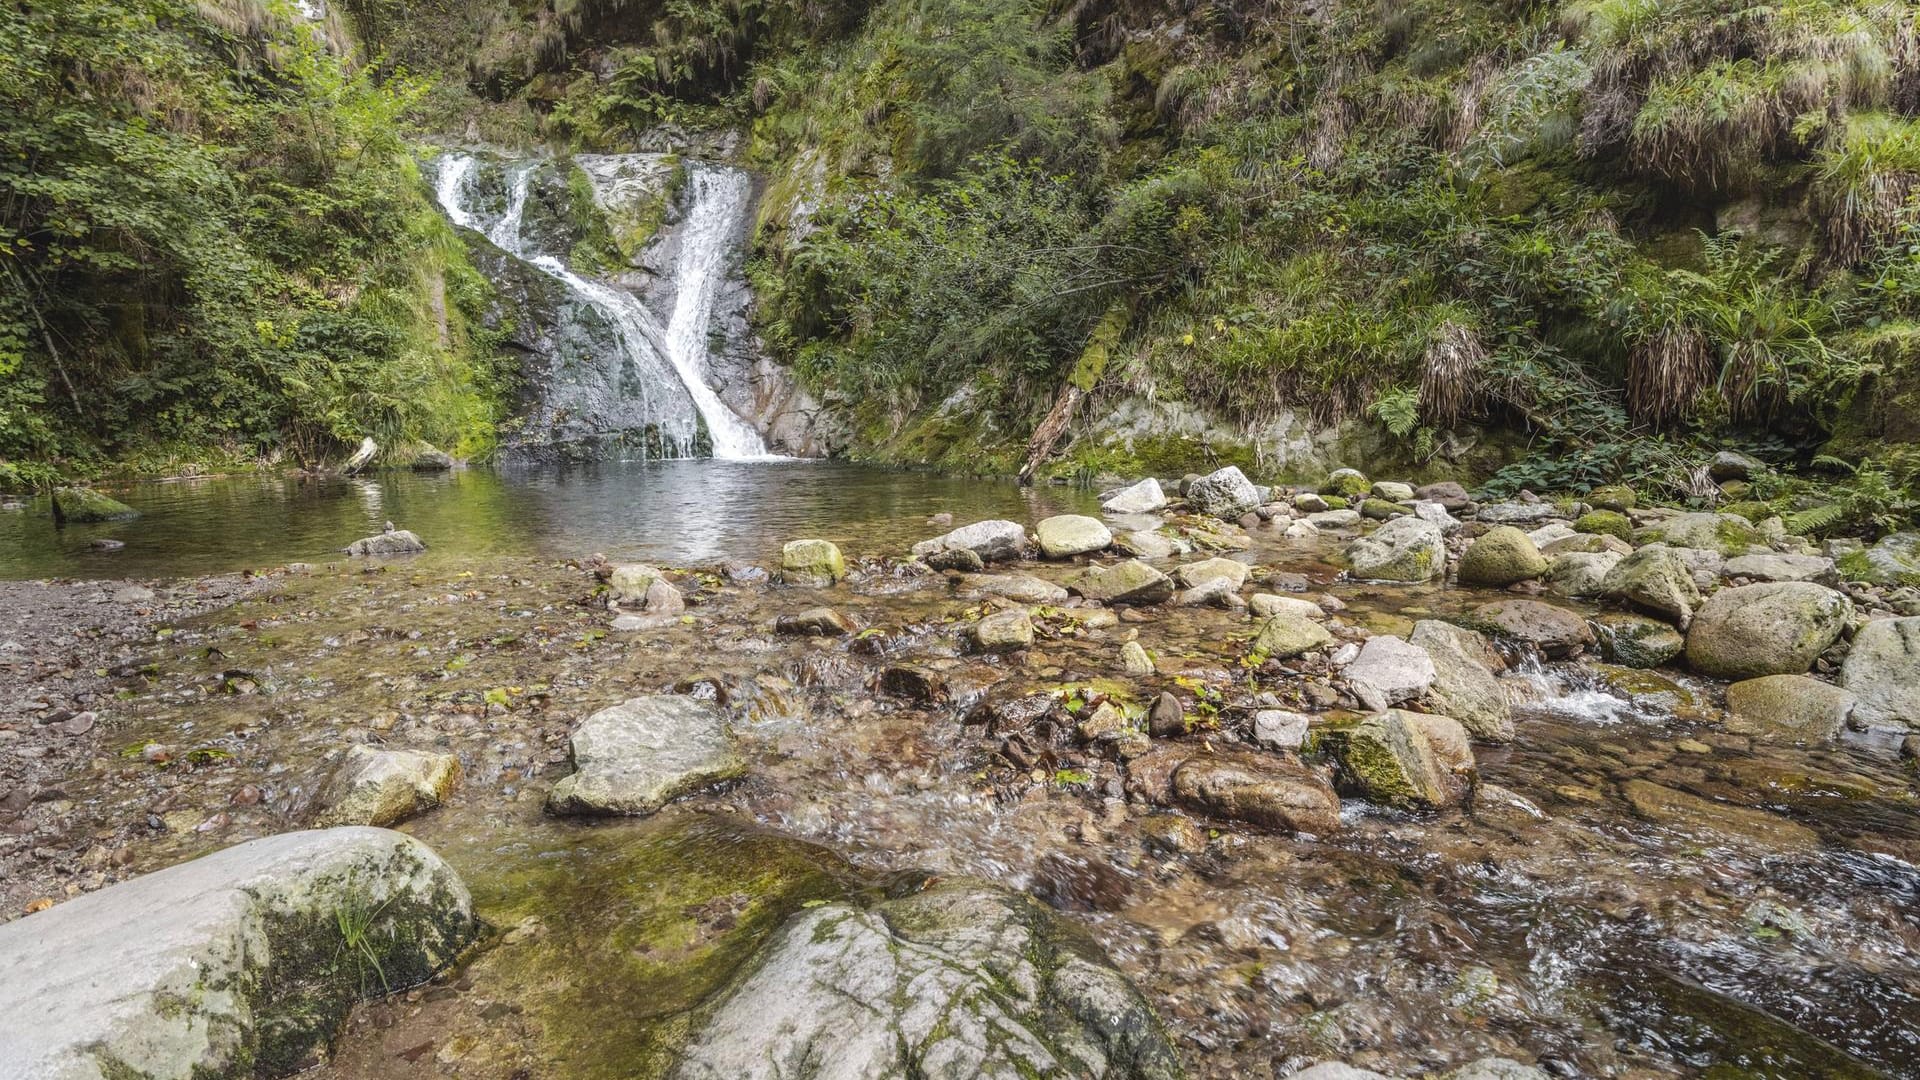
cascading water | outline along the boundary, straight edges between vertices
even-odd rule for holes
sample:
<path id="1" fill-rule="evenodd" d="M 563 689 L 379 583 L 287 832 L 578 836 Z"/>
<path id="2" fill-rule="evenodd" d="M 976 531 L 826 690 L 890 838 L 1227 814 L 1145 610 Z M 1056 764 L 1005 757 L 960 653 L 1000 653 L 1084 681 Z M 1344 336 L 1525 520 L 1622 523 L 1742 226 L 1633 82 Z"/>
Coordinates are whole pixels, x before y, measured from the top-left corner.
<path id="1" fill-rule="evenodd" d="M 541 161 L 516 162 L 503 166 L 504 198 L 489 199 L 482 159 L 455 152 L 440 159 L 436 181 L 437 199 L 453 224 L 484 234 L 495 246 L 561 283 L 576 301 L 600 315 L 611 331 L 613 355 L 588 355 L 585 363 L 550 372 L 536 425 L 567 433 L 555 441 L 590 442 L 607 436 L 628 447 L 637 433 L 646 433 L 640 444 L 663 457 L 695 457 L 703 427 L 715 459 L 743 460 L 769 457 L 760 434 L 723 404 L 706 379 L 709 333 L 715 297 L 728 269 L 728 257 L 741 232 L 751 192 L 746 175 L 736 170 L 701 164 L 688 165 L 688 208 L 681 228 L 670 278 L 674 307 L 665 326 L 637 295 L 615 285 L 581 276 L 525 226 L 528 202 Z M 611 155 L 594 159 L 594 167 L 584 170 L 600 201 L 633 183 L 631 164 L 651 164 L 652 155 Z"/>

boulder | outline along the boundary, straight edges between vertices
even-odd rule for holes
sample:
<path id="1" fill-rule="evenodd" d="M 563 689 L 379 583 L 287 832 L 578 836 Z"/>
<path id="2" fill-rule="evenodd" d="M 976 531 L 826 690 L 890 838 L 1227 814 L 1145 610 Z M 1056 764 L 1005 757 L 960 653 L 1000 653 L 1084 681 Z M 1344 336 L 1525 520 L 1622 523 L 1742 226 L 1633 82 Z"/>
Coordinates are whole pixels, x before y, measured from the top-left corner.
<path id="1" fill-rule="evenodd" d="M 1920 616 L 1870 621 L 1856 633 L 1840 676 L 1840 685 L 1857 695 L 1858 701 L 1853 714 L 1856 723 L 1871 726 L 1920 729 Z"/>
<path id="2" fill-rule="evenodd" d="M 1405 503 L 1414 500 L 1415 492 L 1413 486 L 1402 482 L 1378 481 L 1371 485 L 1370 494 L 1375 498 L 1394 503 Z"/>
<path id="3" fill-rule="evenodd" d="M 1190 506 L 1197 512 L 1230 521 L 1252 510 L 1263 502 L 1259 491 L 1245 476 L 1237 466 L 1226 466 L 1195 481 L 1187 487 L 1186 498 Z"/>
<path id="4" fill-rule="evenodd" d="M 417 986 L 454 959 L 477 933 L 468 890 L 457 874 L 424 843 L 385 829 L 352 827 L 286 833 L 258 839 L 60 903 L 0 927 L 0 1075 L 38 1080 L 283 1076 L 301 1070 L 326 1051 L 356 1003 L 370 995 Z M 353 943 L 343 943 L 343 927 L 351 927 Z"/>
<path id="5" fill-rule="evenodd" d="M 1856 696 L 1845 689 L 1800 674 L 1764 676 L 1734 683 L 1727 688 L 1727 730 L 1768 740 L 1819 743 L 1836 739 L 1854 709 Z"/>
<path id="6" fill-rule="evenodd" d="M 548 808 L 553 813 L 593 815 L 642 815 L 654 813 L 673 799 L 740 775 L 746 765 L 735 749 L 723 718 L 715 705 L 689 696 L 658 695 L 633 698 L 593 714 L 574 731 L 569 744 L 575 772 L 558 782 L 548 797 Z"/>
<path id="7" fill-rule="evenodd" d="M 1255 712 L 1251 730 L 1253 741 L 1263 748 L 1276 751 L 1297 751 L 1304 743 L 1313 719 L 1309 714 L 1277 709 L 1262 709 Z"/>
<path id="8" fill-rule="evenodd" d="M 1240 598 L 1232 578 L 1223 576 L 1205 578 L 1198 585 L 1176 592 L 1171 601 L 1175 606 L 1212 606 L 1227 609 L 1240 609 L 1246 606 L 1245 601 Z"/>
<path id="9" fill-rule="evenodd" d="M 1587 553 L 1554 554 L 1548 561 L 1547 582 L 1549 590 L 1557 595 L 1572 598 L 1596 597 L 1605 594 L 1607 577 L 1625 556 L 1613 552 Z"/>
<path id="10" fill-rule="evenodd" d="M 438 472 L 451 470 L 457 464 L 451 454 L 430 447 L 418 452 L 409 464 L 410 470 L 418 472 Z"/>
<path id="11" fill-rule="evenodd" d="M 1576 612 L 1551 604 L 1530 600 L 1514 599 L 1497 601 L 1479 606 L 1472 613 L 1474 619 L 1504 635 L 1532 645 L 1547 657 L 1558 659 L 1568 657 L 1595 643 L 1595 634 L 1585 618 Z"/>
<path id="12" fill-rule="evenodd" d="M 1053 604 L 1067 599 L 1070 595 L 1067 589 L 1052 582 L 1026 574 L 970 576 L 960 582 L 962 592 L 977 596 L 999 596 L 1019 603 L 1032 604 Z"/>
<path id="13" fill-rule="evenodd" d="M 1834 561 L 1824 556 L 1766 552 L 1739 556 L 1726 560 L 1721 571 L 1728 577 L 1744 578 L 1760 582 L 1804 581 L 1828 585 L 1838 584 L 1839 577 Z"/>
<path id="14" fill-rule="evenodd" d="M 1547 572 L 1548 564 L 1528 534 L 1512 526 L 1497 526 L 1473 541 L 1460 560 L 1457 576 L 1460 583 L 1502 587 L 1539 577 Z"/>
<path id="15" fill-rule="evenodd" d="M 1446 568 L 1446 548 L 1441 529 L 1432 523 L 1415 517 L 1401 517 L 1388 522 L 1370 534 L 1353 542 L 1347 549 L 1347 558 L 1352 575 L 1359 579 L 1421 583 L 1443 576 Z"/>
<path id="16" fill-rule="evenodd" d="M 1595 510 L 1576 519 L 1573 525 L 1574 530 L 1579 533 L 1613 536 L 1628 542 L 1633 541 L 1633 528 L 1630 520 L 1624 513 L 1612 510 Z"/>
<path id="17" fill-rule="evenodd" d="M 1585 500 L 1597 510 L 1618 512 L 1623 514 L 1635 508 L 1637 504 L 1637 496 L 1633 488 L 1623 485 L 1608 485 L 1591 490 Z"/>
<path id="18" fill-rule="evenodd" d="M 1286 660 L 1333 643 L 1334 639 L 1331 633 L 1316 620 L 1281 613 L 1266 619 L 1261 625 L 1251 645 L 1251 653 L 1273 659 Z"/>
<path id="19" fill-rule="evenodd" d="M 1807 582 L 1778 582 L 1723 589 L 1702 603 L 1686 634 L 1686 657 L 1695 671 L 1725 679 L 1748 679 L 1764 675 L 1805 673 L 1819 655 L 1835 642 L 1852 618 L 1852 603 L 1838 591 Z"/>
<path id="20" fill-rule="evenodd" d="M 1155 559 L 1172 557 L 1179 549 L 1175 541 L 1157 532 L 1142 530 L 1123 533 L 1115 538 L 1114 547 L 1123 554 L 1138 558 Z"/>
<path id="21" fill-rule="evenodd" d="M 1187 760 L 1173 773 L 1172 790 L 1175 801 L 1197 812 L 1285 832 L 1330 833 L 1338 830 L 1339 799 L 1333 790 L 1321 776 L 1290 758 L 1245 751 L 1223 750 Z"/>
<path id="22" fill-rule="evenodd" d="M 1639 544 L 1661 543 L 1674 548 L 1693 548 L 1712 551 L 1726 557 L 1746 554 L 1754 548 L 1766 549 L 1766 539 L 1746 518 L 1730 514 L 1700 513 L 1681 513 L 1655 522 L 1636 532 L 1634 539 Z"/>
<path id="23" fill-rule="evenodd" d="M 321 793 L 316 823 L 323 826 L 344 825 L 389 826 L 442 803 L 449 795 L 459 771 L 458 761 L 452 754 L 380 749 L 356 744 L 348 750 Z"/>
<path id="24" fill-rule="evenodd" d="M 1920 586 L 1920 532 L 1892 533 L 1863 550 L 1844 555 L 1838 560 L 1840 573 L 1847 581 L 1863 581 L 1871 584 Z"/>
<path id="25" fill-rule="evenodd" d="M 1317 493 L 1307 492 L 1296 493 L 1292 498 L 1291 504 L 1294 509 L 1302 513 L 1313 513 L 1325 511 L 1331 508 L 1327 500 Z"/>
<path id="26" fill-rule="evenodd" d="M 915 557 L 931 562 L 931 556 L 960 551 L 970 552 L 984 563 L 1020 558 L 1029 552 L 1029 544 L 1024 527 L 1015 522 L 1004 520 L 986 520 L 959 527 L 939 537 L 916 544 L 911 551 Z"/>
<path id="27" fill-rule="evenodd" d="M 959 1080 L 987 1076 L 1097 1076 L 1120 1080 L 1171 1080 L 1183 1074 L 1176 1054 L 1152 1009 L 1083 932 L 1024 894 L 969 879 L 940 877 L 921 891 L 865 906 L 853 901 L 834 901 L 801 909 L 776 931 L 753 959 L 690 1021 L 691 1032 L 671 1075 L 682 1080 L 814 1080 L 895 1077 Z"/>
<path id="28" fill-rule="evenodd" d="M 1473 500 L 1461 484 L 1451 481 L 1442 481 L 1424 485 L 1416 489 L 1413 497 L 1420 501 L 1437 503 L 1449 512 L 1459 512 L 1468 508 Z"/>
<path id="29" fill-rule="evenodd" d="M 1728 481 L 1747 480 L 1767 472 L 1767 466 L 1756 458 L 1736 451 L 1720 451 L 1715 454 L 1708 464 L 1709 474 L 1714 481 Z"/>
<path id="30" fill-rule="evenodd" d="M 1476 778 L 1475 767 L 1465 728 L 1452 718 L 1390 710 L 1357 722 L 1328 729 L 1321 738 L 1336 764 L 1336 783 L 1339 789 L 1387 805 L 1410 808 L 1435 808 L 1456 806 L 1464 799 Z"/>
<path id="31" fill-rule="evenodd" d="M 1576 533 L 1540 545 L 1542 554 L 1550 559 L 1556 555 L 1577 553 L 1588 554 L 1613 554 L 1624 556 L 1633 552 L 1634 548 L 1631 543 L 1609 535 L 1586 533 Z"/>
<path id="32" fill-rule="evenodd" d="M 1256 593 L 1250 599 L 1250 613 L 1257 618 L 1267 618 L 1278 615 L 1317 620 L 1324 619 L 1328 613 L 1316 603 L 1298 598 L 1265 593 Z"/>
<path id="33" fill-rule="evenodd" d="M 775 633 L 802 636 L 825 637 L 842 637 L 853 633 L 857 627 L 851 620 L 833 608 L 822 606 L 807 609 L 797 613 L 778 616 L 775 623 Z"/>
<path id="34" fill-rule="evenodd" d="M 1489 524 L 1510 524 L 1515 525 L 1541 522 L 1560 515 L 1551 503 L 1508 502 L 1479 505 L 1474 515 L 1479 521 Z"/>
<path id="35" fill-rule="evenodd" d="M 1109 493 L 1102 500 L 1102 510 L 1114 514 L 1128 514 L 1153 513 L 1166 507 L 1168 501 L 1158 480 L 1153 478 L 1146 478 L 1134 484 Z"/>
<path id="36" fill-rule="evenodd" d="M 349 556 L 370 557 L 393 556 L 419 553 L 427 550 L 427 545 L 413 532 L 406 530 L 393 530 L 359 539 L 348 545 L 344 550 Z"/>
<path id="37" fill-rule="evenodd" d="M 1361 510 L 1362 517 L 1369 520 L 1384 521 L 1411 513 L 1411 507 L 1382 500 L 1369 498 L 1362 503 Z"/>
<path id="38" fill-rule="evenodd" d="M 1331 472 L 1320 488 L 1321 493 L 1348 500 L 1357 500 L 1365 498 L 1371 491 L 1371 483 L 1366 476 L 1357 470 L 1349 468 L 1341 468 Z"/>
<path id="39" fill-rule="evenodd" d="M 1425 696 L 1440 712 L 1459 721 L 1473 739 L 1489 743 L 1509 743 L 1515 735 L 1510 702 L 1494 671 L 1495 653 L 1486 638 L 1475 631 L 1438 620 L 1422 620 L 1416 623 L 1409 642 L 1425 651 L 1435 674 Z"/>
<path id="40" fill-rule="evenodd" d="M 1153 567 L 1139 560 L 1130 560 L 1116 564 L 1091 566 L 1067 580 L 1067 588 L 1085 598 L 1105 603 L 1126 604 L 1151 604 L 1164 602 L 1172 596 L 1174 589 L 1173 580 Z"/>
<path id="41" fill-rule="evenodd" d="M 625 564 L 613 568 L 608 580 L 610 605 L 616 608 L 638 609 L 652 615 L 675 615 L 684 611 L 686 604 L 680 591 L 667 580 L 663 572 L 657 568 L 643 564 Z"/>
<path id="42" fill-rule="evenodd" d="M 780 575 L 780 581 L 791 586 L 821 588 L 830 586 L 847 576 L 844 559 L 836 544 L 823 539 L 802 539 L 788 542 L 783 546 Z"/>
<path id="43" fill-rule="evenodd" d="M 990 652 L 1014 650 L 1031 646 L 1034 639 L 1034 627 L 1026 610 L 1016 609 L 992 613 L 979 620 L 973 627 L 973 636 L 976 644 L 981 650 Z"/>
<path id="44" fill-rule="evenodd" d="M 1250 570 L 1247 564 L 1236 560 L 1216 557 L 1196 562 L 1184 564 L 1174 569 L 1173 578 L 1183 588 L 1195 588 L 1214 580 L 1223 578 L 1229 581 L 1232 589 L 1237 590 L 1244 586 Z"/>
<path id="45" fill-rule="evenodd" d="M 1377 711 L 1417 697 L 1426 691 L 1436 677 L 1435 665 L 1424 649 L 1393 635 L 1378 635 L 1366 640 L 1357 657 L 1344 669 L 1343 677 L 1354 694 L 1367 709 Z"/>
<path id="46" fill-rule="evenodd" d="M 1043 555 L 1051 559 L 1062 559 L 1104 550 L 1112 544 L 1113 536 L 1107 526 L 1096 518 L 1072 514 L 1049 517 L 1040 521 L 1036 527 L 1036 539 Z"/>
<path id="47" fill-rule="evenodd" d="M 1464 524 L 1453 516 L 1444 505 L 1433 501 L 1418 501 L 1412 504 L 1414 516 L 1438 526 L 1444 534 L 1450 535 L 1463 528 Z"/>
<path id="48" fill-rule="evenodd" d="M 138 511 L 108 496 L 88 488 L 78 487 L 59 487 L 54 490 L 50 499 L 53 517 L 56 523 L 93 523 L 130 520 L 140 516 Z"/>
<path id="49" fill-rule="evenodd" d="M 1598 637 L 1610 660 L 1622 666 L 1639 669 L 1656 668 L 1678 657 L 1685 648 L 1685 637 L 1667 623 L 1647 616 L 1624 613 L 1606 613 L 1594 620 Z"/>
<path id="50" fill-rule="evenodd" d="M 1701 593 L 1685 563 L 1667 547 L 1643 548 L 1622 559 L 1605 577 L 1601 595 L 1674 620 L 1684 627 L 1692 618 L 1694 609 L 1701 601 Z"/>
<path id="51" fill-rule="evenodd" d="M 1350 529 L 1360 524 L 1362 517 L 1358 511 L 1342 508 L 1309 514 L 1303 521 L 1293 523 L 1309 525 L 1316 530 Z"/>

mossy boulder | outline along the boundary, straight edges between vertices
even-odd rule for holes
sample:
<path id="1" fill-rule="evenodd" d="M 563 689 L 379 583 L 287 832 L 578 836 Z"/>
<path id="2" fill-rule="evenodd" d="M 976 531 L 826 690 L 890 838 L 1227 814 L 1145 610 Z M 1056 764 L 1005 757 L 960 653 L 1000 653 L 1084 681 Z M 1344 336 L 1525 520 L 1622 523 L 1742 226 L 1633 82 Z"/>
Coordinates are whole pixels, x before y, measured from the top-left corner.
<path id="1" fill-rule="evenodd" d="M 1142 561 L 1135 559 L 1116 564 L 1092 566 L 1068 579 L 1066 585 L 1071 592 L 1090 600 L 1119 604 L 1157 604 L 1170 599 L 1174 591 L 1173 580 L 1157 569 Z"/>
<path id="2" fill-rule="evenodd" d="M 1356 540 L 1347 549 L 1346 556 L 1353 576 L 1359 579 L 1421 583 L 1443 576 L 1446 568 L 1446 551 L 1443 533 L 1439 526 L 1416 517 L 1408 516 L 1388 521 L 1372 533 Z"/>
<path id="3" fill-rule="evenodd" d="M 1902 532 L 1890 534 L 1864 550 L 1844 554 L 1837 561 L 1839 572 L 1845 580 L 1897 586 L 1920 586 L 1920 532 Z"/>
<path id="4" fill-rule="evenodd" d="M 1256 655 L 1279 660 L 1291 659 L 1309 651 L 1326 647 L 1334 642 L 1332 634 L 1317 620 L 1292 614 L 1277 614 L 1263 620 L 1249 650 Z"/>
<path id="5" fill-rule="evenodd" d="M 1611 510 L 1595 510 L 1583 515 L 1574 521 L 1573 528 L 1580 533 L 1614 536 L 1630 543 L 1633 539 L 1633 529 L 1630 519 L 1622 512 Z"/>
<path id="6" fill-rule="evenodd" d="M 825 539 L 802 539 L 789 542 L 783 545 L 780 578 L 784 584 L 803 587 L 828 587 L 843 579 L 846 574 L 844 558 L 837 545 Z"/>
<path id="7" fill-rule="evenodd" d="M 1370 520 L 1384 521 L 1413 512 L 1410 506 L 1376 498 L 1368 498 L 1362 503 L 1361 510 L 1362 516 Z"/>
<path id="8" fill-rule="evenodd" d="M 1637 494 L 1631 487 L 1624 485 L 1607 485 L 1591 490 L 1584 501 L 1596 509 L 1621 513 L 1634 509 L 1637 505 Z"/>
<path id="9" fill-rule="evenodd" d="M 1402 808 L 1439 808 L 1459 805 L 1478 778 L 1464 726 L 1450 718 L 1390 709 L 1360 721 L 1328 728 L 1315 741 L 1316 748 L 1325 751 L 1336 764 L 1336 787 L 1343 792 Z"/>
<path id="10" fill-rule="evenodd" d="M 1550 591 L 1557 595 L 1568 597 L 1596 597 L 1604 594 L 1606 577 L 1624 557 L 1614 552 L 1586 553 L 1582 551 L 1553 555 L 1548 561 L 1547 583 Z"/>
<path id="11" fill-rule="evenodd" d="M 1372 483 L 1365 475 L 1354 469 L 1338 469 L 1331 473 L 1319 488 L 1322 495 L 1340 498 L 1349 502 L 1363 500 L 1371 493 Z"/>
<path id="12" fill-rule="evenodd" d="M 992 613 L 982 618 L 973 626 L 973 636 L 976 644 L 981 650 L 991 652 L 1014 650 L 1031 646 L 1034 640 L 1034 628 L 1030 617 L 1025 610 L 1015 609 Z"/>
<path id="13" fill-rule="evenodd" d="M 1461 558 L 1457 573 L 1460 583 L 1503 587 L 1542 576 L 1548 569 L 1548 564 L 1531 538 L 1524 532 L 1512 526 L 1497 526 L 1474 540 Z"/>
<path id="14" fill-rule="evenodd" d="M 1872 620 L 1857 632 L 1841 671 L 1840 684 L 1859 698 L 1854 718 L 1868 725 L 1920 730 L 1920 617 Z"/>
<path id="15" fill-rule="evenodd" d="M 1832 589 L 1807 582 L 1776 582 L 1722 589 L 1703 603 L 1687 631 L 1686 654 L 1689 665 L 1701 673 L 1728 679 L 1747 679 L 1765 675 L 1803 673 L 1837 639 L 1852 617 L 1853 606 L 1846 596 Z"/>
<path id="16" fill-rule="evenodd" d="M 1844 727 L 1856 703 L 1855 695 L 1843 688 L 1804 675 L 1793 674 L 1764 676 L 1734 683 L 1727 688 L 1727 730 L 1771 741 L 1823 743 L 1835 739 Z"/>
<path id="17" fill-rule="evenodd" d="M 76 487 L 55 488 L 51 498 L 52 515 L 57 523 L 94 523 L 135 519 L 140 516 L 138 511 L 108 496 L 88 488 Z"/>
<path id="18" fill-rule="evenodd" d="M 1510 702 L 1494 671 L 1498 660 L 1489 640 L 1476 631 L 1438 620 L 1423 620 L 1416 623 L 1408 641 L 1426 651 L 1436 674 L 1425 695 L 1430 703 L 1442 713 L 1457 720 L 1477 742 L 1510 743 L 1515 733 Z"/>
<path id="19" fill-rule="evenodd" d="M 1654 523 L 1635 532 L 1634 541 L 1640 544 L 1660 543 L 1672 548 L 1690 548 L 1712 551 L 1727 557 L 1745 554 L 1754 549 L 1767 549 L 1766 537 L 1750 521 L 1737 515 L 1708 513 L 1681 513 Z"/>
<path id="20" fill-rule="evenodd" d="M 1693 616 L 1694 609 L 1701 603 L 1701 593 L 1686 562 L 1668 547 L 1641 548 L 1622 559 L 1605 577 L 1601 591 L 1604 596 L 1674 620 L 1684 626 Z"/>
<path id="21" fill-rule="evenodd" d="M 1594 620 L 1599 639 L 1611 661 L 1626 667 L 1646 669 L 1659 667 L 1680 655 L 1685 646 L 1685 637 L 1672 626 L 1660 620 L 1640 615 L 1616 612 L 1604 614 Z"/>

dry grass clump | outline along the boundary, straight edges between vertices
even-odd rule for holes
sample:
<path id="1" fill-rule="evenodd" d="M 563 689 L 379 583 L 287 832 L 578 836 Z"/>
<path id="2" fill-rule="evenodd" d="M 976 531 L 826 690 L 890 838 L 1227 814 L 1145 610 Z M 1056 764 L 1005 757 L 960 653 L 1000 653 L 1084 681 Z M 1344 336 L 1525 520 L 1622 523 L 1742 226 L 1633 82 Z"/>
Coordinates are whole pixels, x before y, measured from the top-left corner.
<path id="1" fill-rule="evenodd" d="M 1657 428 L 1670 426 L 1687 418 L 1701 394 L 1713 383 L 1715 375 L 1714 357 L 1710 344 L 1700 332 L 1684 324 L 1669 322 L 1643 337 L 1631 350 L 1628 357 L 1627 404 L 1634 419 Z"/>
<path id="2" fill-rule="evenodd" d="M 1436 428 L 1452 428 L 1479 409 L 1484 396 L 1482 368 L 1489 356 L 1477 333 L 1469 326 L 1448 318 L 1433 330 L 1424 354 L 1419 399 L 1420 415 L 1427 424 Z"/>
<path id="3" fill-rule="evenodd" d="M 1818 159 L 1814 201 L 1822 216 L 1822 253 L 1832 265 L 1852 266 L 1871 256 L 1895 231 L 1900 211 L 1920 186 L 1920 123 L 1883 113 L 1850 115 L 1841 134 L 1822 151 Z"/>

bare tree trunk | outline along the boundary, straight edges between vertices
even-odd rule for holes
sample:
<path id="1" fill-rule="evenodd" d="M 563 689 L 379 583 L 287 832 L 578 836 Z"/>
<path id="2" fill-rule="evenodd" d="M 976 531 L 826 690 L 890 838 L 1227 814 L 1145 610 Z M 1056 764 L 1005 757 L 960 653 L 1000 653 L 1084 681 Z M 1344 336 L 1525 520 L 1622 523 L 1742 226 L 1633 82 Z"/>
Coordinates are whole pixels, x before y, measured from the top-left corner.
<path id="1" fill-rule="evenodd" d="M 1031 485 L 1035 470 L 1052 455 L 1055 447 L 1070 425 L 1073 413 L 1085 392 L 1069 381 L 1064 384 L 1048 414 L 1036 428 L 1030 439 L 1026 457 L 1018 478 L 1021 485 Z"/>

